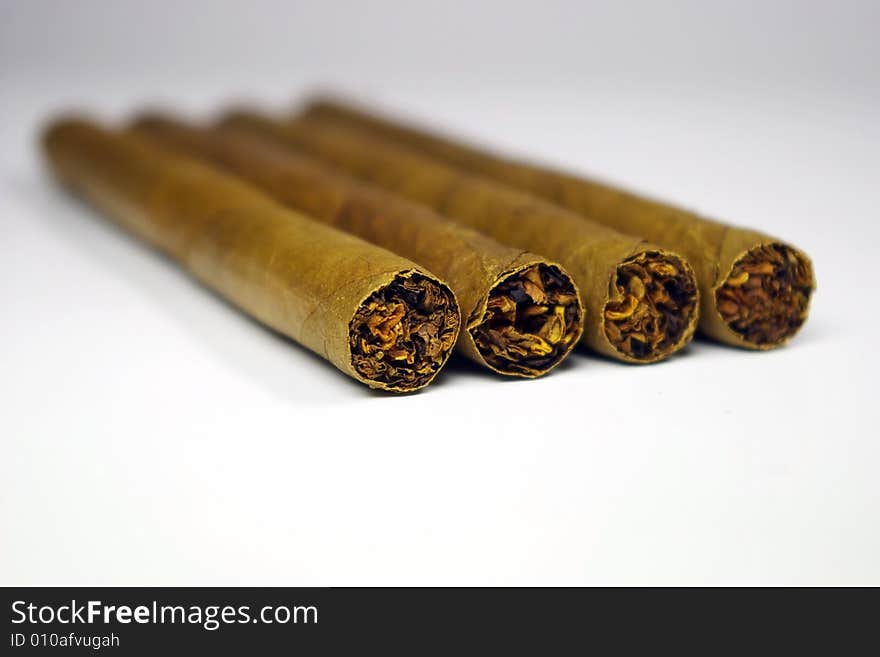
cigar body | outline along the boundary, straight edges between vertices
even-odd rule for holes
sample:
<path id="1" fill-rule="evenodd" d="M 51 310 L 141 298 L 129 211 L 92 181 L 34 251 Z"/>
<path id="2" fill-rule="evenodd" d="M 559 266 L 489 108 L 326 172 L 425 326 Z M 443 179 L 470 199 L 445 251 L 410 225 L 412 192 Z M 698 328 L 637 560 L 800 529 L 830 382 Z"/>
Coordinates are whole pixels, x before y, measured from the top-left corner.
<path id="1" fill-rule="evenodd" d="M 677 255 L 649 243 L 584 220 L 577 215 L 535 197 L 482 178 L 473 176 L 357 131 L 305 119 L 282 124 L 250 112 L 238 112 L 227 117 L 223 124 L 260 133 L 328 162 L 357 177 L 418 202 L 511 246 L 530 250 L 560 262 L 571 275 L 581 291 L 586 312 L 583 342 L 598 352 L 626 362 L 641 363 L 658 361 L 684 346 L 692 338 L 697 316 L 697 294 L 690 267 Z M 628 288 L 633 277 L 643 279 L 641 288 L 633 282 L 634 291 Z"/>
<path id="2" fill-rule="evenodd" d="M 683 254 L 694 268 L 701 293 L 700 330 L 718 341 L 747 348 L 766 349 L 783 344 L 797 332 L 807 318 L 810 297 L 816 285 L 811 259 L 795 247 L 762 232 L 730 225 L 587 178 L 509 158 L 379 116 L 350 105 L 330 100 L 318 100 L 306 108 L 303 116 L 368 131 L 399 144 L 404 144 L 459 167 L 520 188 L 628 234 L 637 235 Z"/>
<path id="3" fill-rule="evenodd" d="M 316 219 L 352 233 L 410 259 L 443 277 L 451 286 L 464 313 L 465 330 L 460 332 L 457 346 L 465 356 L 501 374 L 528 377 L 544 374 L 560 363 L 579 340 L 583 325 L 583 311 L 576 288 L 558 264 L 522 250 L 505 246 L 473 230 L 438 215 L 431 210 L 352 179 L 328 168 L 317 160 L 250 133 L 232 128 L 201 129 L 166 116 L 147 115 L 134 122 L 132 130 L 167 148 L 205 160 L 239 176 L 270 194 L 273 198 Z M 513 309 L 503 290 L 532 289 L 526 285 L 533 280 L 539 283 L 543 306 L 524 296 Z M 516 313 L 509 322 L 503 322 L 502 304 Z"/>
<path id="4" fill-rule="evenodd" d="M 414 390 L 428 384 L 446 361 L 458 332 L 459 316 L 453 294 L 445 284 L 402 257 L 311 220 L 276 203 L 248 185 L 194 161 L 175 156 L 134 135 L 113 133 L 81 118 L 55 122 L 44 135 L 44 147 L 55 176 L 130 231 L 170 256 L 199 280 L 260 321 L 324 357 L 342 371 L 372 387 L 399 392 Z M 398 352 L 399 360 L 376 358 L 377 347 Z M 431 303 L 407 303 L 407 295 L 431 295 Z"/>

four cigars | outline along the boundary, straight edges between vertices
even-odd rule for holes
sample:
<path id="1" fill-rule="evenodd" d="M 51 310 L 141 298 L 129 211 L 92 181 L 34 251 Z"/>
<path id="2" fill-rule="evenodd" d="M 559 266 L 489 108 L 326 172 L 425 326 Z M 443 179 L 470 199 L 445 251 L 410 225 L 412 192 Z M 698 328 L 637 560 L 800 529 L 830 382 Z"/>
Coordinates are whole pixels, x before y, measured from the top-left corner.
<path id="1" fill-rule="evenodd" d="M 156 247 L 246 313 L 325 358 L 342 371 L 368 386 L 394 392 L 416 391 L 433 380 L 454 350 L 499 375 L 532 378 L 544 375 L 561 363 L 580 340 L 591 350 L 628 363 L 652 363 L 669 357 L 689 343 L 697 327 L 706 335 L 729 344 L 764 350 L 785 343 L 804 323 L 815 282 L 810 259 L 790 244 L 754 231 L 729 226 L 577 176 L 511 160 L 335 102 L 319 99 L 291 119 L 277 120 L 252 112 L 232 112 L 215 125 L 194 125 L 166 115 L 142 115 L 125 130 L 111 130 L 79 117 L 57 120 L 44 134 L 44 149 L 52 171 L 60 181 L 137 236 Z"/>
<path id="2" fill-rule="evenodd" d="M 793 336 L 806 320 L 810 298 L 816 284 L 811 261 L 804 253 L 792 245 L 757 231 L 730 225 L 587 178 L 511 159 L 373 114 L 357 107 L 327 99 L 317 99 L 308 105 L 296 120 L 306 120 L 363 132 L 395 144 L 409 147 L 444 162 L 523 190 L 625 233 L 641 236 L 683 254 L 696 272 L 702 299 L 700 329 L 707 335 L 724 343 L 755 349 L 768 349 L 781 345 Z"/>

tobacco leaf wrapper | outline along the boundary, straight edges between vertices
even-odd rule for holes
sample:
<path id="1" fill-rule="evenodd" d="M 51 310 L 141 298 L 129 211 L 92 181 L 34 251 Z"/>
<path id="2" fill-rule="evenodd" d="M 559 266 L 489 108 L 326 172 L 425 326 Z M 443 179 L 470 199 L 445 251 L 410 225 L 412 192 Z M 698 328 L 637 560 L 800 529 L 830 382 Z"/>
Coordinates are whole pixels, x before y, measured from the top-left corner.
<path id="1" fill-rule="evenodd" d="M 444 283 L 406 259 L 283 207 L 248 185 L 197 162 L 171 154 L 134 135 L 113 133 L 80 118 L 55 122 L 44 135 L 44 147 L 55 176 L 137 236 L 166 253 L 196 277 L 249 314 L 329 360 L 337 368 L 371 387 L 397 392 L 413 391 L 428 384 L 446 362 L 457 336 L 460 318 L 454 295 Z"/>
<path id="2" fill-rule="evenodd" d="M 575 285 L 560 266 L 533 254 L 500 244 L 471 229 L 440 216 L 429 209 L 335 172 L 319 161 L 264 138 L 235 128 L 201 129 L 167 117 L 152 115 L 137 119 L 132 128 L 164 147 L 208 161 L 247 180 L 279 201 L 314 218 L 354 234 L 404 256 L 443 276 L 450 284 L 466 315 L 465 328 L 459 335 L 457 346 L 464 355 L 501 374 L 531 378 L 548 372 L 565 358 L 580 338 L 583 328 L 583 312 Z"/>
<path id="3" fill-rule="evenodd" d="M 644 363 L 659 361 L 687 344 L 694 333 L 698 311 L 698 293 L 690 266 L 673 252 L 585 220 L 578 215 L 530 195 L 486 179 L 472 175 L 354 129 L 317 120 L 302 119 L 282 124 L 249 112 L 239 112 L 226 117 L 224 125 L 253 130 L 322 159 L 355 176 L 423 204 L 504 243 L 551 257 L 565 267 L 580 289 L 586 313 L 583 341 L 596 351 L 627 362 Z"/>
<path id="4" fill-rule="evenodd" d="M 816 286 L 813 266 L 808 256 L 792 245 L 760 232 L 726 224 L 589 179 L 507 158 L 377 116 L 349 105 L 321 99 L 308 107 L 304 115 L 365 129 L 463 168 L 528 191 L 623 232 L 638 235 L 683 254 L 694 267 L 701 294 L 700 330 L 723 343 L 755 349 L 769 349 L 783 344 L 799 330 L 807 318 L 810 298 Z"/>

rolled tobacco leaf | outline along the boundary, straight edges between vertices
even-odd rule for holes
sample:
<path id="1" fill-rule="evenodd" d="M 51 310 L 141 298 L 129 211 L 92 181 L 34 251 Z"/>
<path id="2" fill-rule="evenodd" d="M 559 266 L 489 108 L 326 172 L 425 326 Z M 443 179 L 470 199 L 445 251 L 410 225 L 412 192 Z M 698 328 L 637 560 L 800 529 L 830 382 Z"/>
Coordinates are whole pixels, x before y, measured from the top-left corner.
<path id="1" fill-rule="evenodd" d="M 690 266 L 679 256 L 647 242 L 583 220 L 580 216 L 518 190 L 460 171 L 419 154 L 369 136 L 362 131 L 305 119 L 282 124 L 250 112 L 240 112 L 227 116 L 223 124 L 251 130 L 322 159 L 362 179 L 416 201 L 507 244 L 550 256 L 565 267 L 580 289 L 586 313 L 583 341 L 597 352 L 632 363 L 650 363 L 666 357 L 689 342 L 694 332 L 698 311 L 698 293 Z"/>
<path id="2" fill-rule="evenodd" d="M 197 162 L 166 152 L 138 136 L 111 132 L 81 118 L 54 122 L 43 136 L 48 161 L 57 177 L 130 231 L 167 254 L 203 282 L 249 314 L 329 360 L 337 368 L 369 386 L 396 392 L 412 391 L 427 385 L 446 362 L 457 336 L 460 318 L 454 295 L 444 283 L 406 259 L 283 207 L 247 184 Z"/>
<path id="3" fill-rule="evenodd" d="M 427 208 L 352 179 L 334 171 L 319 161 L 249 132 L 233 128 L 201 129 L 167 117 L 147 114 L 134 122 L 132 129 L 164 147 L 205 160 L 247 180 L 282 203 L 409 258 L 447 279 L 466 314 L 466 330 L 459 334 L 458 347 L 463 354 L 501 374 L 531 378 L 546 373 L 563 360 L 580 338 L 583 327 L 583 312 L 575 285 L 559 265 L 521 250 L 502 245 L 473 230 L 438 215 Z"/>
<path id="4" fill-rule="evenodd" d="M 769 349 L 783 344 L 797 332 L 806 320 L 810 298 L 816 285 L 811 260 L 796 247 L 763 233 L 707 219 L 688 211 L 659 202 L 586 178 L 510 159 L 377 116 L 349 105 L 327 100 L 318 100 L 305 109 L 304 116 L 357 127 L 468 170 L 523 189 L 623 232 L 638 235 L 683 254 L 695 269 L 702 299 L 700 330 L 723 343 L 755 349 Z"/>

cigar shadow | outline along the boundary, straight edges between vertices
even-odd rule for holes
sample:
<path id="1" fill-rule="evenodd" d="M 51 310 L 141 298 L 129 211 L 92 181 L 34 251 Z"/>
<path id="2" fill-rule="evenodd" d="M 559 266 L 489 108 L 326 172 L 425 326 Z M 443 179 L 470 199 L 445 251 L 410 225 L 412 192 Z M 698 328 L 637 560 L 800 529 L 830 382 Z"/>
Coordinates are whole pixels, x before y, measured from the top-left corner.
<path id="1" fill-rule="evenodd" d="M 166 256 L 135 237 L 83 201 L 69 194 L 47 176 L 45 180 L 21 179 L 7 182 L 7 188 L 58 236 L 71 243 L 107 271 L 107 276 L 129 281 L 165 310 L 167 315 L 197 337 L 197 341 L 228 366 L 282 400 L 300 403 L 339 403 L 341 394 L 352 400 L 394 395 L 371 389 L 341 372 L 327 361 L 289 338 L 260 323 L 202 284 Z M 144 341 L 140 341 L 131 348 L 143 348 Z"/>
<path id="2" fill-rule="evenodd" d="M 449 359 L 431 386 L 438 386 L 442 387 L 451 384 L 455 385 L 455 380 L 482 378 L 484 379 L 492 373 L 459 353 L 453 352 Z"/>
<path id="3" fill-rule="evenodd" d="M 633 368 L 654 367 L 690 359 L 699 352 L 703 350 L 703 344 L 697 344 L 696 341 L 692 341 L 683 348 L 661 360 L 649 363 L 630 362 L 617 359 L 612 357 L 592 350 L 581 342 L 574 351 L 578 358 L 617 366 Z"/>
<path id="4" fill-rule="evenodd" d="M 817 326 L 821 326 L 818 321 L 808 319 L 798 332 L 783 345 L 772 349 L 764 350 L 752 349 L 720 342 L 702 333 L 698 332 L 695 338 L 694 342 L 707 347 L 740 354 L 768 354 L 785 352 L 814 344 L 822 340 L 826 333 L 820 329 L 816 330 Z"/>
<path id="5" fill-rule="evenodd" d="M 487 368 L 456 352 L 451 357 L 433 385 L 437 386 L 458 385 L 464 380 L 478 380 L 489 381 L 493 383 L 523 383 L 542 379 L 559 373 L 568 372 L 578 367 L 575 361 L 574 354 L 571 354 L 550 372 L 542 376 L 531 379 L 522 377 L 501 375 Z"/>

